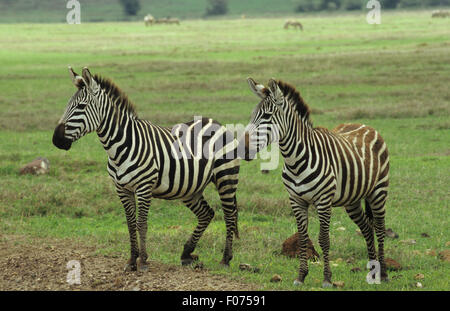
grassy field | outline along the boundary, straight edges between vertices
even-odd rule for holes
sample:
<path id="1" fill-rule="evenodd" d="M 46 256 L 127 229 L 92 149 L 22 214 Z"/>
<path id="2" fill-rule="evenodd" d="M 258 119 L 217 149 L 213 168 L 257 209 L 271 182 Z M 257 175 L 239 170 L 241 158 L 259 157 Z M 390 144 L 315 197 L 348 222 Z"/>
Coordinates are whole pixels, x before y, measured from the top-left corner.
<path id="1" fill-rule="evenodd" d="M 354 232 L 357 228 L 341 208 L 334 208 L 331 223 L 331 253 L 333 280 L 345 281 L 345 290 L 420 290 L 413 285 L 417 273 L 424 273 L 423 290 L 449 290 L 450 265 L 436 257 L 438 252 L 449 248 L 450 121 L 450 19 L 431 20 L 429 11 L 382 14 L 382 25 L 368 25 L 363 14 L 303 18 L 305 32 L 285 31 L 282 18 L 211 21 L 186 21 L 180 26 L 163 25 L 146 29 L 141 23 L 106 23 L 73 25 L 57 24 L 0 24 L 0 136 L 0 235 L 24 235 L 30 237 L 72 238 L 96 246 L 98 254 L 113 255 L 125 263 L 129 253 L 128 233 L 124 213 L 106 171 L 106 155 L 94 133 L 75 143 L 69 152 L 58 150 L 51 144 L 53 130 L 74 90 L 67 71 L 68 64 L 78 70 L 87 65 L 91 71 L 111 78 L 127 93 L 136 106 L 140 117 L 165 126 L 187 121 L 198 115 L 213 117 L 224 124 L 246 123 L 258 99 L 248 90 L 246 79 L 249 75 L 262 83 L 273 77 L 296 85 L 312 109 L 314 125 L 332 128 L 343 122 L 360 122 L 376 128 L 384 138 L 390 151 L 391 171 L 390 197 L 387 206 L 386 225 L 399 234 L 400 239 L 386 241 L 386 255 L 401 263 L 405 269 L 390 273 L 391 283 L 370 286 L 365 282 L 367 255 L 364 239 Z M 225 235 L 225 227 L 218 197 L 212 186 L 207 189 L 206 198 L 217 212 L 215 218 L 199 243 L 196 252 L 210 272 L 242 278 L 268 289 L 295 290 L 292 282 L 297 275 L 298 261 L 279 255 L 282 242 L 297 230 L 281 180 L 281 167 L 263 176 L 259 171 L 259 159 L 249 163 L 242 163 L 238 195 L 241 240 L 235 240 L 233 260 L 229 269 L 219 266 Z M 195 226 L 195 217 L 181 202 L 154 200 L 149 215 L 148 251 L 151 259 L 178 265 L 183 244 Z M 52 169 L 46 176 L 21 176 L 18 169 L 38 156 L 48 157 Z M 321 290 L 322 265 L 310 264 L 310 271 L 302 290 Z M 318 251 L 318 218 L 311 210 L 309 232 Z M 239 272 L 238 265 L 244 262 L 260 268 L 260 273 Z M 276 273 L 282 276 L 283 282 L 270 284 L 269 279 Z M 399 241 L 409 239 L 417 240 L 413 246 Z M 350 268 L 361 267 L 362 272 L 352 273 Z"/>

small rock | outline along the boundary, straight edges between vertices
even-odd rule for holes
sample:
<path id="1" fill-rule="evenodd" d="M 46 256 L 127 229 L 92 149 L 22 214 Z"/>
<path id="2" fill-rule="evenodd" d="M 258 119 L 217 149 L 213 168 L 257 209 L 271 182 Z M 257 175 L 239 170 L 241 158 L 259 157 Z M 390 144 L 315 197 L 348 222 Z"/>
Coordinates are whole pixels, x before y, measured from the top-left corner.
<path id="1" fill-rule="evenodd" d="M 344 231 L 347 229 L 345 227 L 341 226 L 336 229 L 336 230 L 340 231 Z"/>
<path id="2" fill-rule="evenodd" d="M 283 242 L 282 247 L 282 252 L 280 252 L 284 255 L 292 258 L 299 257 L 300 253 L 299 246 L 299 236 L 298 232 L 297 232 Z M 307 259 L 311 259 L 313 261 L 317 261 L 320 257 L 316 250 L 315 249 L 311 240 L 309 239 L 307 243 L 306 253 Z"/>
<path id="3" fill-rule="evenodd" d="M 333 285 L 333 287 L 342 288 L 346 285 L 345 284 L 343 281 L 336 281 L 332 283 Z"/>
<path id="4" fill-rule="evenodd" d="M 49 163 L 48 159 L 40 157 L 38 157 L 31 162 L 27 164 L 20 169 L 20 174 L 23 175 L 25 174 L 40 175 L 48 173 L 49 169 Z"/>
<path id="5" fill-rule="evenodd" d="M 444 261 L 449 262 L 450 262 L 450 250 L 445 250 L 440 252 L 439 253 L 439 258 Z"/>
<path id="6" fill-rule="evenodd" d="M 360 236 L 364 236 L 363 235 L 360 229 L 356 229 L 356 234 Z"/>
<path id="7" fill-rule="evenodd" d="M 270 282 L 276 283 L 274 282 L 280 282 L 282 281 L 282 277 L 280 275 L 276 274 L 270 279 Z"/>
<path id="8" fill-rule="evenodd" d="M 135 288 L 134 286 L 132 290 L 135 291 L 140 291 L 140 289 L 137 285 Z"/>
<path id="9" fill-rule="evenodd" d="M 123 281 L 121 277 L 117 277 L 114 282 L 114 286 L 117 287 L 121 287 L 123 285 Z"/>
<path id="10" fill-rule="evenodd" d="M 397 262 L 391 258 L 385 258 L 385 261 L 386 267 L 388 270 L 397 271 L 401 270 L 402 268 L 401 264 Z"/>
<path id="11" fill-rule="evenodd" d="M 389 228 L 385 230 L 385 232 L 386 236 L 390 238 L 396 239 L 400 236 L 398 234 L 394 232 L 391 228 Z"/>
<path id="12" fill-rule="evenodd" d="M 424 275 L 420 273 L 419 273 L 415 275 L 414 278 L 416 280 L 420 280 L 424 279 Z"/>
<path id="13" fill-rule="evenodd" d="M 423 288 L 423 284 L 421 282 L 417 282 L 416 284 L 415 282 L 415 286 L 418 288 Z"/>
<path id="14" fill-rule="evenodd" d="M 405 244 L 412 245 L 416 244 L 416 240 L 412 239 L 409 239 L 405 240 L 401 240 L 400 242 Z"/>
<path id="15" fill-rule="evenodd" d="M 436 256 L 436 251 L 432 249 L 427 249 L 425 252 L 426 255 L 432 256 Z"/>
<path id="16" fill-rule="evenodd" d="M 361 268 L 357 267 L 354 267 L 349 271 L 354 272 L 358 272 L 362 271 Z"/>
<path id="17" fill-rule="evenodd" d="M 239 265 L 239 269 L 242 271 L 251 271 L 252 268 L 250 264 L 242 263 L 240 264 Z"/>
<path id="18" fill-rule="evenodd" d="M 429 238 L 431 236 L 429 234 L 425 233 L 421 233 L 421 237 Z"/>

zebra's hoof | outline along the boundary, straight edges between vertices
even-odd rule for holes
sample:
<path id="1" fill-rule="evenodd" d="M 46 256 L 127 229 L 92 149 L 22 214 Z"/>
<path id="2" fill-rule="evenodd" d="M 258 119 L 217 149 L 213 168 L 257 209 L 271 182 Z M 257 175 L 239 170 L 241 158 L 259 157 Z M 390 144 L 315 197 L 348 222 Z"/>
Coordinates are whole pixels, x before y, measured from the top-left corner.
<path id="1" fill-rule="evenodd" d="M 300 279 L 295 279 L 293 283 L 294 286 L 302 286 L 304 283 L 299 280 Z"/>
<path id="2" fill-rule="evenodd" d="M 332 283 L 328 281 L 323 281 L 322 286 L 324 288 L 329 288 L 333 287 Z"/>
<path id="3" fill-rule="evenodd" d="M 181 264 L 184 266 L 191 265 L 193 262 L 198 260 L 199 259 L 198 255 L 192 254 L 190 254 L 189 257 L 183 258 L 181 260 Z"/>

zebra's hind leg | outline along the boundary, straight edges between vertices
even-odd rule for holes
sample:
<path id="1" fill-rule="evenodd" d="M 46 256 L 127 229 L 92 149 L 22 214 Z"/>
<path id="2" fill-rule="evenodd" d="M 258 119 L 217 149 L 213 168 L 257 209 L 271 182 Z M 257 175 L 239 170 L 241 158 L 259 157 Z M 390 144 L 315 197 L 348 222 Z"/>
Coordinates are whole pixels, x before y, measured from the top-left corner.
<path id="1" fill-rule="evenodd" d="M 239 166 L 239 162 L 235 161 L 231 161 L 224 165 L 218 167 L 214 172 L 214 182 L 220 197 L 222 207 L 224 214 L 224 218 L 226 226 L 226 241 L 222 261 L 221 259 L 221 264 L 228 266 L 233 257 L 232 248 L 234 234 L 239 239 L 238 226 L 238 213 L 236 197 L 236 193 L 238 181 Z"/>
<path id="2" fill-rule="evenodd" d="M 116 188 L 117 193 L 123 205 L 125 211 L 127 222 L 130 240 L 130 258 L 127 263 L 124 269 L 126 271 L 137 271 L 137 265 L 136 261 L 139 256 L 139 251 L 137 241 L 137 237 L 136 228 L 137 230 L 136 221 L 136 205 L 135 200 L 134 193 L 118 187 Z"/>
<path id="3" fill-rule="evenodd" d="M 376 260 L 376 253 L 375 249 L 373 229 L 370 218 L 364 212 L 361 205 L 361 201 L 358 202 L 350 206 L 346 206 L 345 208 L 349 216 L 353 221 L 360 229 L 363 235 L 367 245 L 368 253 L 369 260 Z"/>
<path id="4" fill-rule="evenodd" d="M 290 199 L 291 207 L 293 211 L 294 215 L 296 219 L 299 236 L 300 263 L 298 278 L 294 280 L 294 285 L 302 285 L 308 273 L 307 251 L 307 244 L 309 239 L 307 231 L 308 229 L 308 204 L 306 203 L 298 204 L 295 200 Z"/>
<path id="5" fill-rule="evenodd" d="M 233 235 L 236 235 L 237 238 L 239 238 L 238 229 L 238 215 L 236 198 L 235 193 L 235 188 L 231 197 L 227 197 L 226 195 L 222 194 L 220 195 L 223 209 L 224 213 L 224 217 L 226 225 L 226 240 L 223 257 L 220 263 L 224 265 L 228 266 L 233 257 L 232 247 L 233 241 Z"/>
<path id="6" fill-rule="evenodd" d="M 380 272 L 381 281 L 388 281 L 388 277 L 387 270 L 384 257 L 384 250 L 385 228 L 385 205 L 387 197 L 387 192 L 383 191 L 371 196 L 366 199 L 366 209 L 370 209 L 373 215 L 373 219 L 375 231 L 377 237 L 378 245 L 378 260 L 380 264 Z"/>
<path id="7" fill-rule="evenodd" d="M 193 233 L 184 246 L 183 252 L 181 256 L 181 261 L 182 265 L 188 265 L 199 258 L 197 255 L 192 254 L 196 246 L 198 241 L 209 224 L 214 216 L 214 212 L 205 200 L 202 194 L 201 194 L 188 199 L 183 201 L 192 212 L 196 215 L 198 219 L 198 223 Z"/>

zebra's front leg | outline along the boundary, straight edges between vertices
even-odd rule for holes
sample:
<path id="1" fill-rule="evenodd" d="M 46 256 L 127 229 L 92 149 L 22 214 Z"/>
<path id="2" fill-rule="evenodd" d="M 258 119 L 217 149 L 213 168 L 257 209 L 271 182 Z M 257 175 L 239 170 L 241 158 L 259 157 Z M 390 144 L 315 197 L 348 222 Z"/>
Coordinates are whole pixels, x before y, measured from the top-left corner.
<path id="1" fill-rule="evenodd" d="M 294 280 L 294 285 L 302 285 L 308 273 L 308 266 L 306 248 L 307 250 L 307 243 L 309 239 L 307 232 L 308 228 L 308 204 L 299 204 L 291 199 L 290 200 L 294 215 L 296 219 L 299 236 L 300 265 L 299 270 L 298 278 Z"/>
<path id="2" fill-rule="evenodd" d="M 323 204 L 321 205 L 317 205 L 318 214 L 320 225 L 319 240 L 319 244 L 321 248 L 323 253 L 324 265 L 324 279 L 322 285 L 324 287 L 332 287 L 331 279 L 332 273 L 329 264 L 329 250 L 330 246 L 329 233 L 329 227 L 331 215 L 331 204 Z"/>
<path id="3" fill-rule="evenodd" d="M 134 193 L 121 188 L 117 186 L 116 190 L 121 201 L 123 205 L 126 217 L 130 240 L 130 258 L 127 263 L 124 269 L 126 271 L 137 271 L 137 266 L 136 261 L 139 255 L 139 251 L 137 242 L 136 227 L 136 207 Z"/>
<path id="4" fill-rule="evenodd" d="M 147 221 L 148 217 L 148 212 L 152 197 L 152 189 L 148 187 L 144 190 L 137 190 L 136 194 L 138 202 L 138 206 L 139 210 L 137 222 L 137 229 L 139 233 L 139 239 L 140 243 L 139 252 L 139 271 L 144 272 L 148 271 L 147 259 L 148 257 L 146 249 L 146 238 L 148 227 Z"/>
<path id="5" fill-rule="evenodd" d="M 190 265 L 193 261 L 198 260 L 198 256 L 191 253 L 194 251 L 198 241 L 214 216 L 214 211 L 210 208 L 208 204 L 204 199 L 202 195 L 201 195 L 184 201 L 184 202 L 191 211 L 196 215 L 198 219 L 198 223 L 192 235 L 185 244 L 181 257 L 181 261 L 182 265 Z"/>

